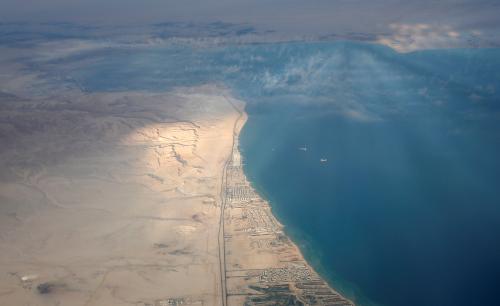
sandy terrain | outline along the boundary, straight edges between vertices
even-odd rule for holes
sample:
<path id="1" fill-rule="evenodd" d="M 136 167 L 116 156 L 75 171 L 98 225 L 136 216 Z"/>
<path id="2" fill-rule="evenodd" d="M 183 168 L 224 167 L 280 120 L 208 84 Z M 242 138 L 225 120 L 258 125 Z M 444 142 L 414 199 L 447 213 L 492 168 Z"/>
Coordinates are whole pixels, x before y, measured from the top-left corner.
<path id="1" fill-rule="evenodd" d="M 79 94 L 61 99 L 28 100 L 3 95 L 0 116 L 0 203 L 0 305 L 177 305 L 220 305 L 220 267 L 218 257 L 218 228 L 220 212 L 220 195 L 223 167 L 231 152 L 233 139 L 233 127 L 238 114 L 228 100 L 226 90 L 211 85 L 192 89 L 180 89 L 172 93 L 152 93 L 130 92 L 85 95 Z"/>
<path id="2" fill-rule="evenodd" d="M 232 97 L 228 89 L 218 85 L 179 88 L 165 92 L 128 91 L 87 93 L 17 64 L 15 56 L 31 56 L 29 52 L 15 49 L 1 49 L 0 66 L 5 68 L 0 77 L 0 306 L 23 305 L 336 305 L 352 306 L 351 302 L 329 287 L 305 261 L 296 245 L 284 234 L 282 225 L 273 217 L 269 204 L 256 193 L 244 175 L 238 145 L 239 132 L 245 123 L 244 103 Z"/>
<path id="3" fill-rule="evenodd" d="M 169 93 L 128 92 L 89 94 L 66 93 L 57 98 L 29 99 L 3 94 L 0 115 L 0 134 L 2 146 L 0 152 L 0 305 L 352 305 L 324 282 L 304 260 L 298 248 L 284 235 L 282 226 L 274 217 L 267 202 L 257 195 L 244 175 L 238 145 L 239 132 L 246 121 L 243 102 L 233 99 L 228 90 L 217 86 L 178 89 Z"/>

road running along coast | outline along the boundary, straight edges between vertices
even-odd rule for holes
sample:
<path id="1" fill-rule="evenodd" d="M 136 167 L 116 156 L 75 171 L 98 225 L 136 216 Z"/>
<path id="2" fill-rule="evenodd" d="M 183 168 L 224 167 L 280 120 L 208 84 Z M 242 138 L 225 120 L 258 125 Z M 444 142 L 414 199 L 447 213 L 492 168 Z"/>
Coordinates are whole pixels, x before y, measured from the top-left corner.
<path id="1" fill-rule="evenodd" d="M 225 98 L 239 114 L 234 124 L 232 148 L 231 153 L 224 165 L 220 195 L 220 216 L 218 234 L 218 246 L 219 254 L 221 305 L 225 306 L 242 305 L 319 305 L 354 306 L 353 302 L 343 296 L 328 285 L 306 262 L 299 249 L 284 233 L 283 227 L 273 215 L 269 203 L 263 199 L 257 194 L 244 174 L 242 159 L 239 149 L 239 138 L 240 132 L 248 117 L 244 110 L 244 105 L 238 105 L 230 98 Z"/>

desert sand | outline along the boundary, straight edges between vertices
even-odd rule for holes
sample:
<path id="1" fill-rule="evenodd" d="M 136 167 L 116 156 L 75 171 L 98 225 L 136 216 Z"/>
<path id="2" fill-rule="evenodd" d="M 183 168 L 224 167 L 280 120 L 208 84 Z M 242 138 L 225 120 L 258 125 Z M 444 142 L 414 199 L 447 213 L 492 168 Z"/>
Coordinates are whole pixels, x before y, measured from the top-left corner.
<path id="1" fill-rule="evenodd" d="M 296 245 L 284 234 L 283 227 L 273 216 L 269 204 L 256 193 L 244 175 L 238 144 L 239 134 L 247 119 L 243 102 L 234 98 L 230 90 L 220 85 L 208 85 L 157 92 L 128 91 L 87 93 L 69 88 L 39 93 L 35 76 L 5 79 L 4 86 L 9 86 L 9 93 L 0 92 L 0 220 L 0 305 L 306 305 L 352 305 L 352 303 L 328 286 L 305 261 Z"/>
<path id="2" fill-rule="evenodd" d="M 159 305 L 181 303 L 191 305 L 220 305 L 220 268 L 217 243 L 222 169 L 231 152 L 234 123 L 239 114 L 228 101 L 228 92 L 213 85 L 164 93 L 151 94 L 136 92 L 78 95 L 60 101 L 56 98 L 35 101 L 6 96 L 0 114 L 2 145 L 1 150 L 0 215 L 0 305 Z"/>

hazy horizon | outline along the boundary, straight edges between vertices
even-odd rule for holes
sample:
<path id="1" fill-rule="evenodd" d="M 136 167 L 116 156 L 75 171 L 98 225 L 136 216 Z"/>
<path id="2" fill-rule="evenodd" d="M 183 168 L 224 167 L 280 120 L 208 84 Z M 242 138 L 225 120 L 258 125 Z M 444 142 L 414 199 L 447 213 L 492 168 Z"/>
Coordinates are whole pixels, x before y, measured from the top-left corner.
<path id="1" fill-rule="evenodd" d="M 443 0 L 301 0 L 184 0 L 0 0 L 0 305 L 55 305 L 312 306 L 435 306 L 499 306 L 495 285 L 500 278 L 500 210 L 498 193 L 500 158 L 500 0 Z"/>
<path id="2" fill-rule="evenodd" d="M 0 6 L 0 22 L 69 22 L 90 25 L 144 25 L 168 21 L 201 23 L 218 21 L 234 23 L 244 23 L 266 30 L 274 30 L 285 33 L 316 34 L 325 34 L 336 32 L 391 31 L 390 24 L 427 24 L 437 26 L 447 26 L 456 30 L 469 30 L 488 31 L 499 27 L 500 4 L 498 1 L 484 0 L 479 1 L 465 0 L 454 1 L 450 0 L 442 1 L 428 0 L 409 3 L 401 0 L 377 0 L 373 1 L 351 0 L 317 0 L 313 1 L 279 0 L 271 2 L 259 0 L 254 1 L 244 0 L 210 0 L 201 2 L 192 0 L 187 0 L 182 2 L 169 0 L 164 1 L 152 0 L 141 1 L 125 0 L 110 0 L 105 2 L 96 0 L 82 1 L 44 0 L 40 1 L 28 0 L 19 1 L 11 0 L 3 0 Z"/>

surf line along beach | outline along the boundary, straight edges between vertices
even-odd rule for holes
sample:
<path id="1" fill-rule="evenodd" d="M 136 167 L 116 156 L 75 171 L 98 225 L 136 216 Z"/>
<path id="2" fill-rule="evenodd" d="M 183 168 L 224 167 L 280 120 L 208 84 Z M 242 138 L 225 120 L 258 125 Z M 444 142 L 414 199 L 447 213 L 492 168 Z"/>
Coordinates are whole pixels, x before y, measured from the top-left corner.
<path id="1" fill-rule="evenodd" d="M 305 260 L 297 246 L 284 234 L 283 227 L 273 215 L 269 203 L 257 194 L 244 174 L 242 159 L 239 149 L 239 138 L 240 132 L 248 117 L 244 110 L 244 105 L 237 104 L 228 100 L 240 114 L 234 125 L 233 145 L 231 154 L 224 167 L 223 181 L 221 192 L 221 219 L 219 230 L 219 251 L 221 278 L 221 293 L 223 297 L 223 305 L 329 305 L 353 306 L 353 302 L 344 297 L 328 285 L 311 267 Z"/>

